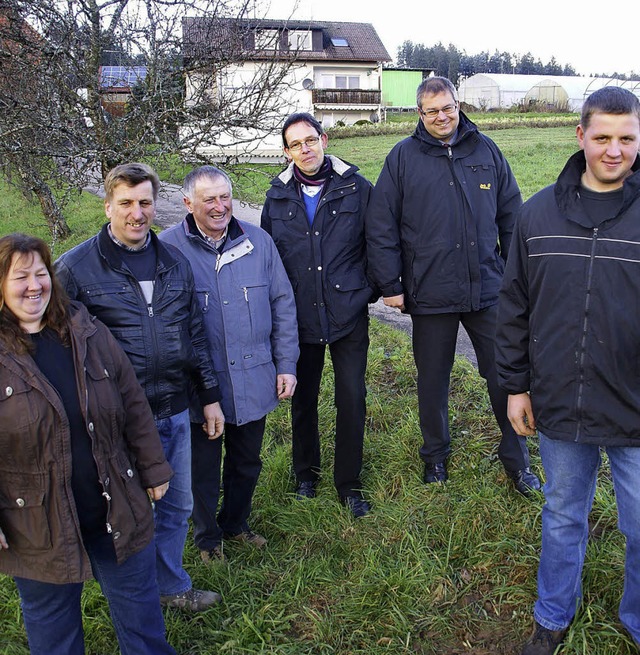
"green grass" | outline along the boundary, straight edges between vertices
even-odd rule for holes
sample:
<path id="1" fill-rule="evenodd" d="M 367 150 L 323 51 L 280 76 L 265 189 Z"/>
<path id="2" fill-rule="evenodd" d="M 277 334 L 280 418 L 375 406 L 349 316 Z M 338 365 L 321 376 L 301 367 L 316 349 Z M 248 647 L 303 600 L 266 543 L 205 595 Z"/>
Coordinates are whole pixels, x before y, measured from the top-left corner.
<path id="1" fill-rule="evenodd" d="M 481 378 L 466 360 L 458 359 L 453 370 L 450 411 L 453 451 L 450 463 L 451 480 L 445 485 L 423 485 L 418 455 L 419 437 L 414 370 L 409 337 L 373 320 L 367 381 L 368 407 L 363 479 L 367 496 L 374 506 L 369 516 L 357 521 L 338 503 L 332 483 L 334 413 L 332 405 L 332 373 L 329 361 L 321 389 L 322 477 L 316 499 L 300 503 L 293 499 L 290 465 L 289 406 L 285 403 L 269 417 L 263 453 L 265 466 L 255 496 L 252 527 L 269 538 L 268 548 L 261 552 L 242 545 L 227 545 L 228 562 L 203 566 L 190 538 L 184 562 L 196 586 L 220 590 L 224 600 L 220 606 L 194 617 L 167 610 L 166 617 L 169 640 L 181 654 L 366 655 L 513 654 L 530 630 L 539 549 L 541 496 L 528 501 L 513 492 L 497 458 L 498 435 Z M 597 529 L 588 549 L 585 571 L 585 605 L 571 627 L 563 654 L 630 655 L 636 651 L 616 618 L 621 591 L 624 543 L 617 529 L 613 491 L 605 471 L 596 495 L 593 514 Z M 88 653 L 117 653 L 104 599 L 92 582 L 83 594 Z M 26 655 L 27 651 L 14 584 L 6 578 L 0 580 L 0 653 Z M 540 470 L 536 440 L 530 441 L 533 467 Z"/>

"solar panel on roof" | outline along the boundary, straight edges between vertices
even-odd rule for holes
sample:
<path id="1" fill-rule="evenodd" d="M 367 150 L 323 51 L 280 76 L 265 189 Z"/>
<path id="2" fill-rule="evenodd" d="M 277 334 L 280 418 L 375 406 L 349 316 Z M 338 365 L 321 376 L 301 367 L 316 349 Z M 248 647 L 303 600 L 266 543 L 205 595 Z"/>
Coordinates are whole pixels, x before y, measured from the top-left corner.
<path id="1" fill-rule="evenodd" d="M 135 66 L 131 67 L 121 66 L 102 66 L 100 73 L 100 85 L 102 88 L 117 87 L 126 87 L 130 88 L 134 86 L 140 81 L 144 80 L 148 69 L 144 66 Z"/>

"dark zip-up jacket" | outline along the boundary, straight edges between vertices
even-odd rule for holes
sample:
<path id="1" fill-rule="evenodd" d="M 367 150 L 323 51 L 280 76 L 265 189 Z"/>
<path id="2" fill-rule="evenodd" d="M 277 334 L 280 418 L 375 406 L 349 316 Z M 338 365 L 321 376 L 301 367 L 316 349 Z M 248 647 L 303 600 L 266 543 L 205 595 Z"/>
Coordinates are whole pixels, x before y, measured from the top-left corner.
<path id="1" fill-rule="evenodd" d="M 57 584 L 78 583 L 91 577 L 91 567 L 83 543 L 71 483 L 72 470 L 71 437 L 68 419 L 60 396 L 28 354 L 15 354 L 0 346 L 0 523 L 9 545 L 9 550 L 0 549 L 0 573 Z M 148 545 L 154 532 L 152 509 L 145 489 L 160 486 L 174 475 L 165 458 L 150 408 L 128 359 L 106 327 L 94 319 L 80 303 L 72 303 L 70 309 L 70 333 L 80 405 L 105 500 L 107 532 L 111 534 L 118 562 L 122 562 Z"/>
<path id="2" fill-rule="evenodd" d="M 636 172 L 623 182 L 623 206 L 616 216 L 594 227 L 583 208 L 580 197 L 580 178 L 586 167 L 584 155 L 581 151 L 571 157 L 555 184 L 540 191 L 524 205 L 518 219 L 500 297 L 496 354 L 500 385 L 511 395 L 530 391 L 537 428 L 548 438 L 606 446 L 640 446 L 640 173 Z M 633 171 L 640 169 L 640 160 L 636 160 Z"/>
<path id="3" fill-rule="evenodd" d="M 130 359 L 156 418 L 166 418 L 185 410 L 189 405 L 189 384 L 193 381 L 203 404 L 219 401 L 220 395 L 196 294 L 192 271 L 186 258 L 172 246 L 160 243 L 155 234 L 150 232 L 157 255 L 157 263 L 152 302 L 149 306 L 138 282 L 122 260 L 121 249 L 112 241 L 105 225 L 99 234 L 80 244 L 60 257 L 55 264 L 57 276 L 70 297 L 84 303 L 91 313 L 107 325 Z"/>
<path id="4" fill-rule="evenodd" d="M 262 213 L 261 226 L 272 236 L 283 262 L 295 294 L 300 343 L 330 344 L 351 332 L 359 318 L 365 313 L 374 291 L 367 278 L 367 267 L 364 231 L 364 220 L 372 187 L 371 183 L 356 172 L 359 168 L 330 155 L 333 169 L 316 211 L 312 226 L 308 222 L 304 201 L 298 192 L 293 173 L 293 163 L 270 183 Z"/>
<path id="5" fill-rule="evenodd" d="M 367 217 L 366 230 L 370 273 L 385 298 L 404 293 L 406 312 L 412 314 L 431 314 L 476 311 L 496 303 L 509 247 L 515 216 L 522 203 L 520 192 L 508 163 L 493 141 L 479 132 L 474 124 L 461 112 L 458 134 L 454 145 L 444 146 L 429 134 L 420 120 L 413 135 L 398 143 L 388 155 L 373 192 Z"/>

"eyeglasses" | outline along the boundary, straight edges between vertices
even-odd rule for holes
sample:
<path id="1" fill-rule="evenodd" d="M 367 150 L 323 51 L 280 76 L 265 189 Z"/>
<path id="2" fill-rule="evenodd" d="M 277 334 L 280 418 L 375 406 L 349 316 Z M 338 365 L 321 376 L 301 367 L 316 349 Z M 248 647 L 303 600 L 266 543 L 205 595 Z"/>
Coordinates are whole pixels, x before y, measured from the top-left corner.
<path id="1" fill-rule="evenodd" d="M 456 101 L 456 103 L 445 106 L 439 109 L 432 108 L 425 110 L 420 109 L 420 113 L 424 116 L 431 118 L 436 118 L 441 111 L 447 115 L 451 115 L 455 113 L 459 104 Z"/>
<path id="2" fill-rule="evenodd" d="M 313 147 L 319 143 L 320 137 L 310 137 L 301 141 L 292 143 L 286 147 L 287 149 L 294 152 L 300 151 L 304 145 L 309 149 Z"/>

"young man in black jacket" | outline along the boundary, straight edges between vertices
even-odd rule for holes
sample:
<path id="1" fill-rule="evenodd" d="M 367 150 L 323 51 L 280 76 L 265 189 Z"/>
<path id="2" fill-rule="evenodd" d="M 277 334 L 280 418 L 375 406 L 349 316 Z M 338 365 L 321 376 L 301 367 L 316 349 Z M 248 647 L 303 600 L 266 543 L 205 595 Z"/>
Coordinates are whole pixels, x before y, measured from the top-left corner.
<path id="1" fill-rule="evenodd" d="M 332 156 L 324 156 L 327 137 L 318 121 L 308 113 L 297 113 L 287 117 L 282 130 L 284 150 L 291 163 L 271 184 L 262 213 L 261 225 L 274 239 L 295 293 L 300 346 L 300 355 L 297 368 L 297 386 L 292 402 L 293 462 L 297 485 L 296 494 L 299 499 L 314 497 L 320 470 L 320 456 L 318 422 L 318 399 L 326 346 L 329 347 L 335 373 L 336 433 L 334 469 L 334 483 L 341 501 L 357 517 L 363 516 L 371 509 L 362 495 L 360 476 L 362 460 L 366 404 L 365 375 L 368 345 L 368 303 L 374 293 L 367 280 L 364 218 L 372 185 L 357 172 L 357 167 Z"/>
<path id="2" fill-rule="evenodd" d="M 417 103 L 421 118 L 413 135 L 397 144 L 388 155 L 372 195 L 366 228 L 370 272 L 382 292 L 385 305 L 408 312 L 412 317 L 414 357 L 418 373 L 418 396 L 425 483 L 442 482 L 448 479 L 447 460 L 451 450 L 448 417 L 448 392 L 459 324 L 463 325 L 470 337 L 477 355 L 479 372 L 486 379 L 493 411 L 503 435 L 497 453 L 516 489 L 525 496 L 541 487 L 538 479 L 530 470 L 526 441 L 515 434 L 506 416 L 506 394 L 498 387 L 494 359 L 494 341 L 497 299 L 517 210 L 521 205 L 521 194 L 508 163 L 496 145 L 460 111 L 456 90 L 447 78 L 427 78 L 417 89 Z"/>
<path id="3" fill-rule="evenodd" d="M 211 360 L 191 268 L 185 257 L 175 247 L 161 243 L 150 229 L 155 216 L 155 208 L 160 182 L 155 172 L 145 164 L 131 163 L 115 167 L 105 178 L 105 211 L 109 221 L 99 233 L 61 256 L 55 264 L 58 277 L 70 297 L 84 303 L 91 313 L 107 325 L 130 359 L 153 412 L 167 459 L 175 474 L 167 493 L 155 506 L 157 573 L 162 604 L 198 612 L 220 601 L 220 595 L 214 592 L 193 589 L 190 577 L 181 564 L 192 506 L 189 406 L 189 385 L 193 384 L 204 408 L 206 431 L 211 439 L 222 434 L 224 419 L 219 402 L 221 396 Z"/>
<path id="4" fill-rule="evenodd" d="M 517 433 L 526 437 L 538 433 L 546 482 L 544 488 L 546 502 L 542 514 L 542 549 L 538 574 L 538 598 L 534 606 L 535 629 L 521 655 L 552 655 L 564 637 L 581 600 L 581 576 L 588 536 L 588 515 L 593 501 L 602 448 L 606 449 L 612 473 L 621 530 L 626 538 L 625 586 L 618 614 L 622 623 L 640 647 L 640 489 L 637 479 L 640 468 L 640 391 L 638 362 L 640 358 L 640 162 L 640 102 L 634 94 L 620 87 L 604 87 L 585 100 L 577 136 L 581 150 L 570 158 L 555 184 L 532 196 L 519 213 L 500 298 L 497 340 L 497 365 L 501 387 L 509 394 L 508 415 Z"/>

